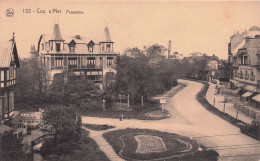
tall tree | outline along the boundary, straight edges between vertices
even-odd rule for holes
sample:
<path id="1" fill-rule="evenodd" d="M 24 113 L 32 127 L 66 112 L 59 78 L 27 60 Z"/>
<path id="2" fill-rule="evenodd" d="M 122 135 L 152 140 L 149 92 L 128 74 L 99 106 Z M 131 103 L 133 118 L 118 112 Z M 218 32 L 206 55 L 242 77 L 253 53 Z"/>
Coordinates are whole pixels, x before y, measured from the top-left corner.
<path id="1" fill-rule="evenodd" d="M 45 125 L 51 125 L 55 130 L 56 141 L 60 142 L 64 141 L 70 143 L 71 143 L 76 140 L 77 140 L 80 135 L 81 121 L 81 120 L 80 116 L 78 116 L 73 108 L 62 106 L 52 106 L 45 110 L 43 114 L 43 121 Z"/>
<path id="2" fill-rule="evenodd" d="M 47 70 L 41 63 L 40 58 L 36 55 L 32 55 L 31 58 L 27 59 L 23 59 L 20 61 L 21 67 L 18 69 L 17 74 L 17 79 L 18 77 L 16 91 L 17 92 L 16 97 L 16 103 L 19 102 L 24 102 L 24 100 L 26 100 L 30 102 L 41 103 L 44 96 L 47 93 L 48 83 L 47 81 L 49 77 Z"/>

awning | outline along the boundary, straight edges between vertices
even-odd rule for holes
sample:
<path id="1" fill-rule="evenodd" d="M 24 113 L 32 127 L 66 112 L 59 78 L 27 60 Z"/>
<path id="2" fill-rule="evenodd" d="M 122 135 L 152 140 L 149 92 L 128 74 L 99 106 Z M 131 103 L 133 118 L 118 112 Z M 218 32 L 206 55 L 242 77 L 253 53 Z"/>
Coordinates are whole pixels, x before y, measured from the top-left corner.
<path id="1" fill-rule="evenodd" d="M 257 90 L 255 86 L 247 85 L 246 84 L 245 88 L 247 91 L 256 92 L 257 92 Z"/>
<path id="2" fill-rule="evenodd" d="M 258 102 L 260 102 L 260 94 L 257 95 L 251 98 L 254 100 Z"/>
<path id="3" fill-rule="evenodd" d="M 253 95 L 253 93 L 248 91 L 248 92 L 245 93 L 241 96 L 245 98 L 246 98 L 252 95 Z"/>
<path id="4" fill-rule="evenodd" d="M 234 94 L 238 94 L 239 93 L 241 89 L 239 88 L 231 92 Z"/>
<path id="5" fill-rule="evenodd" d="M 244 87 L 244 84 L 239 82 L 238 82 L 234 85 L 237 87 Z"/>

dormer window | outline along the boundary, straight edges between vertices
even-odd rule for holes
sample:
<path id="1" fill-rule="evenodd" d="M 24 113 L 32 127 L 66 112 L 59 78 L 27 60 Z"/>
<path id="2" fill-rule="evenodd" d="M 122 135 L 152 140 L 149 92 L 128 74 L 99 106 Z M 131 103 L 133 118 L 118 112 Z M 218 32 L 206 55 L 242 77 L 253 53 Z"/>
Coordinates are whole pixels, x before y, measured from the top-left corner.
<path id="1" fill-rule="evenodd" d="M 68 45 L 69 45 L 69 48 L 70 52 L 75 52 L 75 47 L 76 43 L 73 39 Z"/>
<path id="2" fill-rule="evenodd" d="M 93 45 L 92 44 L 88 44 L 88 50 L 89 52 L 93 52 Z"/>
<path id="3" fill-rule="evenodd" d="M 75 52 L 75 46 L 73 45 L 74 46 L 69 46 L 70 53 L 71 52 Z"/>
<path id="4" fill-rule="evenodd" d="M 94 46 L 94 42 L 92 40 L 86 45 L 88 46 L 88 50 L 89 52 L 93 52 Z"/>

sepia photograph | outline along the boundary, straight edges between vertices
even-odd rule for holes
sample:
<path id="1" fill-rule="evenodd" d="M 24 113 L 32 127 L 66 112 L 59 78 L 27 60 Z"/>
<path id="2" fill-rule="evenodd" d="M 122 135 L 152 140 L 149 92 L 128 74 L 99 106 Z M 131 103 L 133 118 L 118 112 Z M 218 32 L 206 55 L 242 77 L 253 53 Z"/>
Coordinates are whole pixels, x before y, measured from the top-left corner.
<path id="1" fill-rule="evenodd" d="M 140 0 L 0 0 L 0 161 L 260 161 L 260 1 L 226 0 L 214 1 Z"/>

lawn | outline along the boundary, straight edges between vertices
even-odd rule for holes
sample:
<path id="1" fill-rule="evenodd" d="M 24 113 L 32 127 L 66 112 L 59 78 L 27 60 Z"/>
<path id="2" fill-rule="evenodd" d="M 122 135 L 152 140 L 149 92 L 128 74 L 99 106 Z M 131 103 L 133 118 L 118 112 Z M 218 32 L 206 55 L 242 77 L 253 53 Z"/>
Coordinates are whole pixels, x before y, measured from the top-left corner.
<path id="1" fill-rule="evenodd" d="M 124 119 L 130 119 L 149 120 L 159 120 L 164 119 L 169 117 L 169 113 L 166 111 L 161 112 L 161 106 L 159 102 L 159 100 L 153 100 L 144 104 L 144 108 L 139 105 L 134 106 L 132 110 L 130 111 L 124 110 L 123 112 L 122 110 L 110 109 L 103 110 L 97 109 L 85 109 L 83 112 L 82 110 L 80 111 L 81 115 L 94 117 L 111 118 L 120 118 L 118 117 L 122 114 L 124 117 Z M 157 116 L 153 117 L 152 115 L 147 115 L 147 113 L 152 113 L 150 112 L 155 112 Z"/>
<path id="2" fill-rule="evenodd" d="M 116 127 L 115 126 L 103 125 L 89 124 L 84 124 L 82 125 L 91 130 L 99 131 L 111 129 Z"/>
<path id="3" fill-rule="evenodd" d="M 123 130 L 119 130 L 106 133 L 103 136 L 113 148 L 117 154 L 126 160 L 151 160 L 155 159 L 168 161 L 183 160 L 188 161 L 201 160 L 205 160 L 205 157 L 207 158 L 206 160 L 211 160 L 215 161 L 218 157 L 218 153 L 211 150 L 207 151 L 206 148 L 200 145 L 194 140 L 192 140 L 187 137 L 175 134 L 145 129 L 128 129 Z M 137 137 L 142 138 L 146 138 L 142 136 L 148 136 L 147 140 L 144 139 L 140 142 L 144 142 L 144 145 L 139 145 L 135 138 Z M 165 150 L 161 150 L 161 145 L 157 145 L 159 141 L 161 139 L 165 146 Z M 149 150 L 149 148 L 154 150 L 155 147 L 160 147 L 160 152 L 155 150 L 155 152 L 150 152 L 153 150 Z M 145 149 L 143 153 L 138 152 L 141 146 L 142 146 L 142 149 Z M 161 138 L 160 139 L 156 139 L 153 141 L 151 141 L 152 136 L 153 137 Z M 203 151 L 198 151 L 198 147 L 202 147 Z"/>
<path id="4" fill-rule="evenodd" d="M 86 110 L 80 112 L 82 115 L 87 116 L 97 117 L 110 118 L 118 118 L 122 114 L 124 115 L 124 119 L 130 119 L 149 120 L 158 120 L 165 119 L 170 117 L 170 115 L 167 110 L 162 111 L 161 108 L 160 100 L 149 100 L 149 101 L 145 103 L 143 107 L 141 105 L 137 105 L 131 106 L 131 110 L 118 110 L 114 108 L 110 109 L 102 110 L 96 109 L 98 110 L 92 109 L 84 109 Z M 171 98 L 172 97 L 186 86 L 185 84 L 180 83 L 179 85 L 174 87 L 171 91 L 167 93 L 167 97 Z"/>

